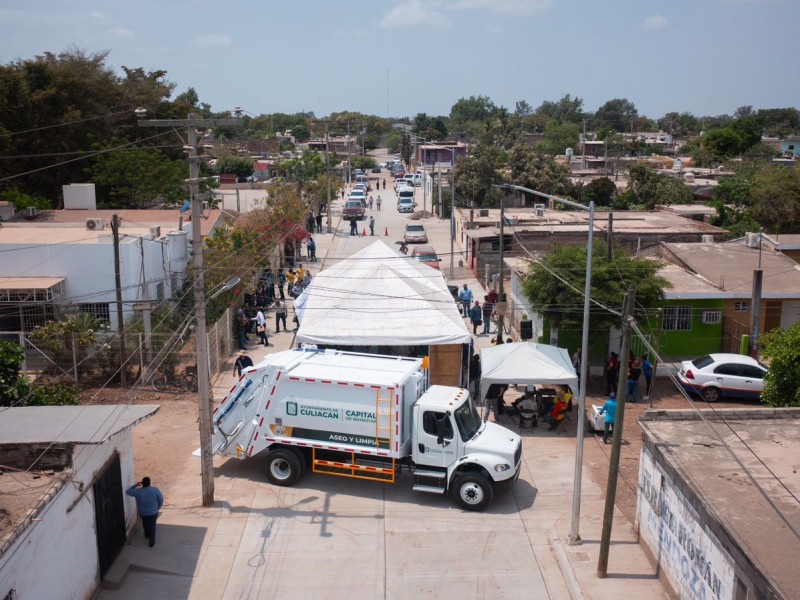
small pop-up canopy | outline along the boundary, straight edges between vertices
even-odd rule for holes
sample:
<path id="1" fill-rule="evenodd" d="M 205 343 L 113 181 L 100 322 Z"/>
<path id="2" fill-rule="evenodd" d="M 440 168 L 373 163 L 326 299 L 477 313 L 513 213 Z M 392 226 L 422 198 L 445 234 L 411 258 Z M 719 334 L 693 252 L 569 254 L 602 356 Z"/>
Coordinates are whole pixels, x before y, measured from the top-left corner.
<path id="1" fill-rule="evenodd" d="M 491 384 L 543 384 L 577 386 L 578 380 L 567 350 L 556 346 L 526 342 L 497 345 L 481 350 L 481 375 L 480 398 L 484 399 Z"/>

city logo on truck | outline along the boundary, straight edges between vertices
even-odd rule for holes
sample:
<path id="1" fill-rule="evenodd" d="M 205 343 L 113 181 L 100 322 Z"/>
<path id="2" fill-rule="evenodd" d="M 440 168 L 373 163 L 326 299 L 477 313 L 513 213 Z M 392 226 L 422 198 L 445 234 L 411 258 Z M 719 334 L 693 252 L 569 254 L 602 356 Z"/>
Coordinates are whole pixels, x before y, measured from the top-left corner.
<path id="1" fill-rule="evenodd" d="M 360 422 L 375 423 L 376 420 L 375 413 L 367 411 L 363 411 L 345 410 L 345 420 L 347 421 Z"/>
<path id="2" fill-rule="evenodd" d="M 304 416 L 338 420 L 339 418 L 339 409 L 335 408 L 309 405 L 299 405 L 299 412 L 297 403 L 293 402 L 287 402 L 287 414 L 293 416 Z"/>

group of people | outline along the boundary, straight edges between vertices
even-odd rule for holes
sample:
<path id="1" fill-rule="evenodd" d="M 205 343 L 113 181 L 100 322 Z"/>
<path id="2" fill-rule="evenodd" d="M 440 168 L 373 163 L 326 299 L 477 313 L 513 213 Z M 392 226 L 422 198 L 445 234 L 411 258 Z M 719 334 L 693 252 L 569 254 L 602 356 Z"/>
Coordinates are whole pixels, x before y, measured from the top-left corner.
<path id="1" fill-rule="evenodd" d="M 465 282 L 458 295 L 462 315 L 469 318 L 470 322 L 473 327 L 473 335 L 477 335 L 477 328 L 483 324 L 483 334 L 491 334 L 491 319 L 494 314 L 498 299 L 498 295 L 494 290 L 490 290 L 484 297 L 483 305 L 477 300 L 473 301 L 474 295 Z"/>
<path id="2" fill-rule="evenodd" d="M 652 390 L 652 384 L 654 373 L 654 367 L 647 354 L 638 357 L 630 352 L 627 369 L 625 398 L 626 402 L 636 403 L 638 399 L 639 382 L 643 374 L 645 379 L 645 388 L 643 400 L 648 400 Z M 604 368 L 606 377 L 606 393 L 610 395 L 612 393 L 616 394 L 620 366 L 620 360 L 618 354 L 614 352 L 610 352 Z"/>

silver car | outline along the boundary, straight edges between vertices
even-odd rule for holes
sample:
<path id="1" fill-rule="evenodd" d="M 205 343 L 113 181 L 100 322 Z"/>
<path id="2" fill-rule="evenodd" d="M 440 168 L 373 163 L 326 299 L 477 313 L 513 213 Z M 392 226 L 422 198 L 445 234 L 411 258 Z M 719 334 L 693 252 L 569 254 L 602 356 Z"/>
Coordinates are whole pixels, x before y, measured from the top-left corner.
<path id="1" fill-rule="evenodd" d="M 422 224 L 410 223 L 405 226 L 404 237 L 405 243 L 427 243 L 428 241 L 426 230 Z"/>

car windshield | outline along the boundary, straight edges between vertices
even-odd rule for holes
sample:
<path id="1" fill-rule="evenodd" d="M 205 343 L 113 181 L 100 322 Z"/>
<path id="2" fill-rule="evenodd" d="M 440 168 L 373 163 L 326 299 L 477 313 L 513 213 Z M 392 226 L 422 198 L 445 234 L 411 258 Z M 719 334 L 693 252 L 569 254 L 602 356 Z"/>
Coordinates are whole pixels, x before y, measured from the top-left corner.
<path id="1" fill-rule="evenodd" d="M 420 232 L 424 231 L 424 227 L 421 225 L 407 225 L 406 227 L 406 231 L 413 232 Z"/>
<path id="2" fill-rule="evenodd" d="M 472 438 L 476 434 L 479 429 L 481 424 L 481 420 L 475 408 L 471 398 L 467 398 L 469 399 L 460 407 L 456 409 L 454 415 L 461 439 L 465 442 Z"/>
<path id="3" fill-rule="evenodd" d="M 365 194 L 364 191 L 360 190 L 353 190 L 350 195 L 351 197 L 360 196 L 358 197 L 366 195 Z"/>
<path id="4" fill-rule="evenodd" d="M 355 200 L 353 201 L 349 201 L 346 203 L 346 207 L 351 208 L 355 207 L 359 208 L 362 207 L 361 201 L 359 200 Z"/>
<path id="5" fill-rule="evenodd" d="M 438 258 L 436 254 L 425 253 L 427 254 L 417 254 L 416 257 L 418 261 L 423 262 L 435 262 L 439 259 Z"/>

